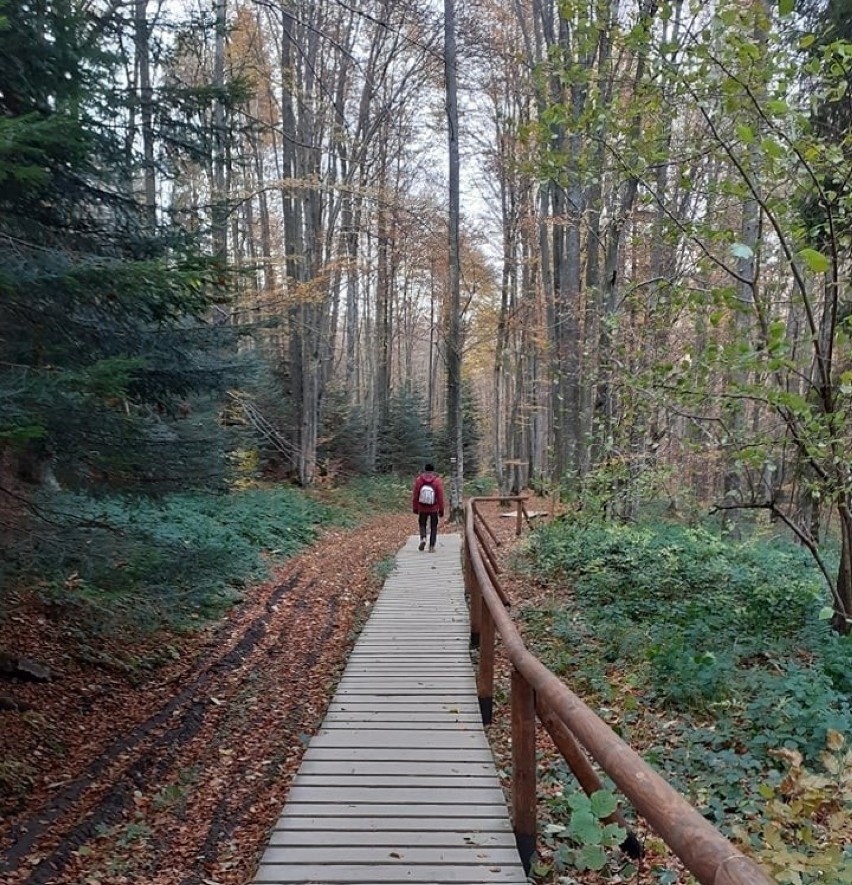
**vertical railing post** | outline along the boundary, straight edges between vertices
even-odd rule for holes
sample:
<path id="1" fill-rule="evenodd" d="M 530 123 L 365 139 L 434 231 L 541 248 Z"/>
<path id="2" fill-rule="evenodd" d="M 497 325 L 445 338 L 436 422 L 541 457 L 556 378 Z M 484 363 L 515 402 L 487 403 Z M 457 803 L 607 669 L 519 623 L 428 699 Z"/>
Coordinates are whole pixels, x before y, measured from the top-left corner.
<path id="1" fill-rule="evenodd" d="M 523 504 L 523 500 L 519 498 L 517 501 L 517 509 L 516 532 L 516 537 L 520 537 L 522 533 Z"/>
<path id="2" fill-rule="evenodd" d="M 477 691 L 483 724 L 488 725 L 492 722 L 493 706 L 494 658 L 495 644 L 495 627 L 493 618 L 487 604 L 483 602 L 480 607 L 480 631 L 479 664 L 477 675 Z"/>
<path id="3" fill-rule="evenodd" d="M 468 591 L 470 603 L 470 644 L 472 648 L 477 648 L 480 643 L 480 631 L 482 600 L 481 591 L 471 559 L 469 543 L 470 539 L 466 539 L 464 550 L 464 561 L 465 583 Z"/>
<path id="4" fill-rule="evenodd" d="M 522 674 L 514 666 L 512 670 L 511 688 L 512 762 L 512 792 L 513 826 L 518 850 L 526 873 L 529 873 L 536 842 L 536 744 L 535 693 Z"/>

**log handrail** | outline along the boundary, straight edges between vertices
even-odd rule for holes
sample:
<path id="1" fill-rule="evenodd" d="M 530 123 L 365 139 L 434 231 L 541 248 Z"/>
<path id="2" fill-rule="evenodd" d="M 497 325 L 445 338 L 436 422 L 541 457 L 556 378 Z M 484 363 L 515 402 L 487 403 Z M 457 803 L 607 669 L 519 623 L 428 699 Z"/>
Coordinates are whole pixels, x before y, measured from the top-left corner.
<path id="1" fill-rule="evenodd" d="M 505 606 L 496 575 L 486 567 L 479 546 L 481 532 L 476 532 L 474 506 L 485 501 L 515 502 L 518 510 L 518 533 L 525 508 L 524 497 L 471 498 L 465 512 L 465 570 L 472 610 L 471 642 L 479 647 L 477 682 L 480 707 L 485 725 L 490 722 L 493 703 L 494 640 L 499 635 L 512 668 L 513 820 L 516 840 L 525 868 L 529 867 L 535 844 L 535 736 L 530 742 L 530 715 L 537 713 L 549 729 L 564 729 L 598 764 L 702 885 L 772 885 L 772 880 L 758 864 L 740 852 L 685 799 L 527 649 Z M 581 785 L 594 784 L 584 769 Z"/>

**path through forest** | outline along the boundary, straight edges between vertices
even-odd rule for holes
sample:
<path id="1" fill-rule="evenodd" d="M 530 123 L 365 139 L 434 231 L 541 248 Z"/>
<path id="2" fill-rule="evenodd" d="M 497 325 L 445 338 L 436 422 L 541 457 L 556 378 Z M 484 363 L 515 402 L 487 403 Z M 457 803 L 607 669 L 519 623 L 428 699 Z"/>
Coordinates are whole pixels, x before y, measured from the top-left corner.
<path id="1" fill-rule="evenodd" d="M 382 582 L 380 566 L 417 527 L 399 514 L 374 518 L 356 530 L 337 529 L 275 571 L 271 580 L 248 590 L 244 601 L 219 625 L 186 637 L 144 642 L 137 649 L 109 639 L 82 641 L 83 631 L 48 610 L 33 609 L 32 600 L 13 600 L 7 615 L 14 631 L 12 651 L 37 655 L 56 675 L 51 683 L 17 685 L 13 692 L 20 709 L 0 711 L 0 759 L 30 761 L 35 771 L 27 797 L 5 802 L 0 859 L 0 878 L 7 885 L 77 885 L 246 883 L 280 810 L 310 733 L 318 726 L 356 634 Z M 115 662 L 139 660 L 138 668 L 118 668 Z M 145 661 L 161 661 L 148 672 Z"/>

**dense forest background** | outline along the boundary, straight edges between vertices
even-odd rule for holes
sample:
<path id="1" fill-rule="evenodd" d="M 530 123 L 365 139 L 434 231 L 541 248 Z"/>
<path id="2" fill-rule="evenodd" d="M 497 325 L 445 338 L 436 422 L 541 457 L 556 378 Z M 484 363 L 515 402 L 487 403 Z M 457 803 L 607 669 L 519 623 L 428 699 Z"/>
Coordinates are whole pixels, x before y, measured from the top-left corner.
<path id="1" fill-rule="evenodd" d="M 849 18 L 845 2 L 483 2 L 452 3 L 461 122 L 463 207 L 459 240 L 460 298 L 453 297 L 446 210 L 444 10 L 426 2 L 197 3 L 6 0 L 0 5 L 0 302 L 4 537 L 12 553 L 39 542 L 30 530 L 36 517 L 50 547 L 59 535 L 55 496 L 72 491 L 134 495 L 232 487 L 241 471 L 288 477 L 306 487 L 338 476 L 410 470 L 430 456 L 447 468 L 457 449 L 453 410 L 461 410 L 465 476 L 489 472 L 503 491 L 532 487 L 575 499 L 584 495 L 611 516 L 631 519 L 644 498 L 665 496 L 679 512 L 711 504 L 726 511 L 725 531 L 738 533 L 742 510 L 765 509 L 813 552 L 832 592 L 834 625 L 844 631 L 852 605 L 850 480 L 849 215 Z M 839 568 L 823 552 L 831 533 L 840 544 Z M 461 358 L 461 382 L 446 369 Z"/>
<path id="2" fill-rule="evenodd" d="M 273 814 L 289 763 L 280 747 L 302 746 L 361 616 L 405 533 L 411 475 L 430 459 L 449 480 L 454 508 L 464 493 L 531 491 L 548 519 L 503 565 L 517 568 L 513 612 L 530 646 L 719 826 L 784 882 L 850 881 L 852 542 L 852 0 L 87 0 L 0 0 L 0 676 L 15 681 L 15 696 L 0 695 L 0 810 L 18 816 L 3 863 L 35 883 L 94 863 L 80 845 L 137 882 L 153 875 L 180 831 L 188 864 L 219 881 L 244 881 L 272 822 L 255 813 L 250 764 L 278 760 L 262 777 Z M 204 718 L 165 679 L 243 667 L 241 634 L 258 657 L 233 703 L 211 696 L 206 719 L 224 718 L 205 765 L 216 777 L 185 780 L 195 761 L 175 755 L 168 773 L 155 746 L 135 782 L 121 774 L 103 806 L 48 855 L 36 849 L 46 801 L 104 749 L 119 721 L 131 740 L 148 697 L 186 704 L 185 742 Z M 546 764 L 538 879 L 609 867 L 618 882 L 635 876 L 601 850 L 601 837 L 571 831 L 570 773 Z M 186 809 L 207 781 L 224 794 L 210 801 L 209 829 L 185 836 Z M 295 718 L 280 684 L 310 671 L 311 701 Z M 649 838 L 647 881 L 674 883 L 679 873 Z M 231 715 L 246 751 L 230 782 L 219 778 L 232 747 Z M 273 696 L 288 709 L 256 729 L 256 698 Z M 280 564 L 333 523 L 327 537 L 289 572 Z"/>

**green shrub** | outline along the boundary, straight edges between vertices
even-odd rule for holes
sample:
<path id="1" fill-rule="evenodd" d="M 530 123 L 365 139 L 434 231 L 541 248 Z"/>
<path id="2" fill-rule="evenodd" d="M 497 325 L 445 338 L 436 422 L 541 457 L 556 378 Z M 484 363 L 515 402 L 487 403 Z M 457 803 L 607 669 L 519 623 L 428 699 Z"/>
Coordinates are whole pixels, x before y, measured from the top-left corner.
<path id="1" fill-rule="evenodd" d="M 164 623 L 179 626 L 217 615 L 234 600 L 245 583 L 266 576 L 269 560 L 286 558 L 315 538 L 318 526 L 334 517 L 334 511 L 291 488 L 266 490 L 249 490 L 220 495 L 194 493 L 168 495 L 158 499 L 119 497 L 94 498 L 77 494 L 62 495 L 51 530 L 41 536 L 32 561 L 20 566 L 42 580 L 45 595 L 56 604 L 85 606 L 92 616 L 92 628 L 109 629 L 120 623 L 152 628 Z"/>
<path id="2" fill-rule="evenodd" d="M 493 476 L 483 475 L 477 475 L 465 482 L 465 495 L 468 497 L 485 497 L 494 495 L 498 491 L 496 482 Z"/>
<path id="3" fill-rule="evenodd" d="M 531 647 L 591 704 L 599 704 L 621 735 L 656 736 L 644 755 L 709 818 L 729 832 L 739 824 L 758 827 L 766 804 L 760 790 L 782 781 L 777 749 L 800 753 L 806 764 L 817 766 L 829 735 L 852 733 L 852 638 L 835 635 L 818 617 L 825 593 L 821 576 L 806 551 L 786 542 L 755 537 L 741 544 L 723 540 L 704 529 L 667 523 L 630 525 L 566 521 L 537 529 L 528 542 L 528 563 L 534 577 L 549 581 L 558 597 L 560 587 L 571 586 L 570 604 L 525 613 L 526 631 Z"/>
<path id="4" fill-rule="evenodd" d="M 712 616 L 717 625 L 733 631 L 758 632 L 762 635 L 787 636 L 799 631 L 808 620 L 813 620 L 824 593 L 820 577 L 805 551 L 793 545 L 755 541 L 742 544 L 729 543 L 701 528 L 668 524 L 631 526 L 597 522 L 584 524 L 564 522 L 545 527 L 533 534 L 529 549 L 537 570 L 547 576 L 569 578 L 580 598 L 598 611 L 612 604 L 622 614 L 637 620 L 655 615 L 664 606 L 669 620 L 688 624 L 702 614 Z"/>
<path id="5" fill-rule="evenodd" d="M 355 517 L 360 517 L 380 512 L 410 512 L 411 493 L 414 478 L 422 465 L 417 471 L 413 471 L 410 476 L 402 476 L 394 474 L 355 477 L 334 492 L 334 499 L 339 506 Z"/>
<path id="6" fill-rule="evenodd" d="M 653 687 L 655 696 L 664 704 L 683 710 L 706 710 L 708 706 L 729 697 L 734 676 L 734 663 L 729 655 L 712 651 L 689 630 L 672 629 L 668 631 L 661 630 L 657 641 L 646 648 L 646 655 L 650 664 L 649 682 Z"/>

